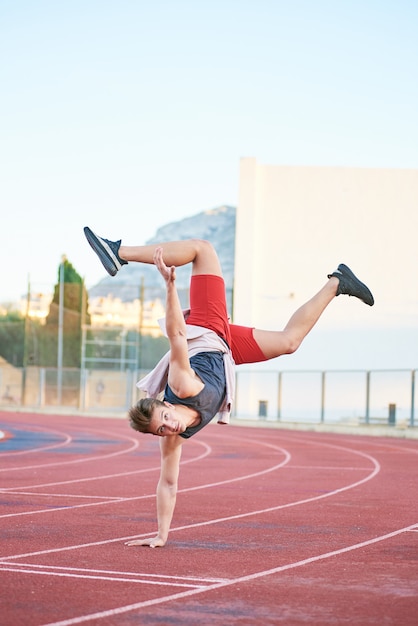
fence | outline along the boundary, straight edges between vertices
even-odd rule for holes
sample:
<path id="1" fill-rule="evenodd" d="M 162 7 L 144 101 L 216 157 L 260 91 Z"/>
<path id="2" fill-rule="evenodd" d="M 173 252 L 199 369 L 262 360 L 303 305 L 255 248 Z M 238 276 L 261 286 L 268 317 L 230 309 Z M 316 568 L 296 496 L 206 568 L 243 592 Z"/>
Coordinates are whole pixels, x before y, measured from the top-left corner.
<path id="1" fill-rule="evenodd" d="M 416 392 L 415 383 L 417 370 L 401 370 L 381 370 L 275 371 L 265 371 L 237 370 L 237 390 L 235 402 L 235 412 L 241 417 L 248 417 L 256 415 L 259 419 L 321 423 L 350 422 L 370 424 L 375 423 L 385 423 L 393 425 L 397 422 L 415 426 L 415 414 Z"/>
<path id="2" fill-rule="evenodd" d="M 369 424 L 378 423 L 415 425 L 415 411 L 416 395 L 415 382 L 417 370 L 351 370 L 297 371 L 247 370 L 238 368 L 236 376 L 236 397 L 233 412 L 235 417 L 275 421 L 323 423 L 352 422 Z M 147 372 L 109 370 L 40 368 L 36 367 L 18 368 L 8 365 L 0 368 L 0 407 L 50 408 L 61 407 L 81 411 L 124 412 L 139 398 L 135 382 Z"/>

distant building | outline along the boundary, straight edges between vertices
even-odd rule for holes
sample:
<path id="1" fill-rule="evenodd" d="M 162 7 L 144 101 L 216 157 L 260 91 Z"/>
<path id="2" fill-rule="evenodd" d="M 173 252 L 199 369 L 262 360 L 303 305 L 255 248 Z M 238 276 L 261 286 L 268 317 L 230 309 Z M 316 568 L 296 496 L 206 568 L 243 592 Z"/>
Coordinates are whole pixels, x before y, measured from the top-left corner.
<path id="1" fill-rule="evenodd" d="M 40 323 L 44 324 L 48 315 L 51 302 L 53 297 L 51 293 L 37 292 L 30 292 L 29 304 L 27 295 L 19 301 L 19 310 L 23 317 L 24 316 L 28 315 L 29 318 L 38 320 Z"/>
<path id="2" fill-rule="evenodd" d="M 124 302 L 119 298 L 110 294 L 105 297 L 96 297 L 89 300 L 89 311 L 91 319 L 91 326 L 99 328 L 106 327 L 119 327 L 134 329 L 141 327 L 141 333 L 156 337 L 162 335 L 157 320 L 165 316 L 164 306 L 160 299 L 144 302 L 142 314 L 141 313 L 141 304 L 139 298 L 133 301 Z M 49 313 L 52 295 L 40 292 L 31 292 L 28 305 L 27 295 L 19 301 L 19 310 L 22 315 L 37 320 L 43 325 Z M 6 309 L 3 314 L 7 313 Z"/>
<path id="3" fill-rule="evenodd" d="M 141 312 L 141 303 L 139 299 L 132 301 L 124 302 L 119 298 L 109 295 L 105 297 L 96 297 L 89 300 L 89 312 L 91 320 L 91 326 L 97 328 L 121 326 L 125 328 L 136 329 L 141 328 L 141 333 L 153 336 L 160 336 L 161 332 L 158 323 L 158 319 L 165 316 L 165 312 L 163 304 L 160 299 L 144 302 L 142 313 Z"/>

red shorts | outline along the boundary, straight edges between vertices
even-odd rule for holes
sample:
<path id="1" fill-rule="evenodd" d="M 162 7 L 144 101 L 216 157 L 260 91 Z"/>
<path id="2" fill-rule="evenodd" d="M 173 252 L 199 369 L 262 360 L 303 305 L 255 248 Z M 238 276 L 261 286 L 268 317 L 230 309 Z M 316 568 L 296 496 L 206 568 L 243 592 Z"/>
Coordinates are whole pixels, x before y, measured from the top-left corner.
<path id="1" fill-rule="evenodd" d="M 218 275 L 192 275 L 190 289 L 190 315 L 187 319 L 187 324 L 198 325 L 212 330 L 227 342 L 231 349 L 235 364 L 253 363 L 267 360 L 253 336 L 253 328 L 235 325 L 229 323 L 226 303 L 225 286 L 223 278 Z"/>

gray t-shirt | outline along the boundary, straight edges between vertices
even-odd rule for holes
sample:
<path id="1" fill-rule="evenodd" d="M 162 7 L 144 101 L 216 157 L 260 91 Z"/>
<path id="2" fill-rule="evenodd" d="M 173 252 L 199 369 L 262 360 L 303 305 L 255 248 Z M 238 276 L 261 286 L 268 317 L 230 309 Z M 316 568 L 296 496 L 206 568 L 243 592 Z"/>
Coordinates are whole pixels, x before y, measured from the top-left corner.
<path id="1" fill-rule="evenodd" d="M 199 424 L 195 426 L 187 428 L 180 436 L 187 439 L 195 434 L 208 424 L 218 412 L 223 402 L 226 392 L 226 385 L 223 352 L 203 352 L 195 355 L 190 358 L 190 365 L 205 385 L 201 392 L 195 396 L 187 398 L 178 398 L 167 384 L 164 394 L 164 400 L 174 404 L 178 404 L 190 407 L 198 412 L 201 420 Z"/>

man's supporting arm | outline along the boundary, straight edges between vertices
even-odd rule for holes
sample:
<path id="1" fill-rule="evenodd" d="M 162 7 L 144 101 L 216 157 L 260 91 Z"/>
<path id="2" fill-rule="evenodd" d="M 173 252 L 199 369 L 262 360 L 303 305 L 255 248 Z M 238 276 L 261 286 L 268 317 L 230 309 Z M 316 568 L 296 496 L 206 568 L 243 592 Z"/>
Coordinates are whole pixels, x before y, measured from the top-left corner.
<path id="1" fill-rule="evenodd" d="M 157 505 L 158 535 L 151 538 L 140 539 L 127 542 L 126 545 L 132 546 L 137 545 L 148 546 L 153 548 L 158 547 L 163 547 L 167 541 L 176 502 L 179 471 L 183 439 L 177 435 L 173 437 L 164 437 L 160 439 L 161 459 L 161 471 L 156 493 Z"/>

